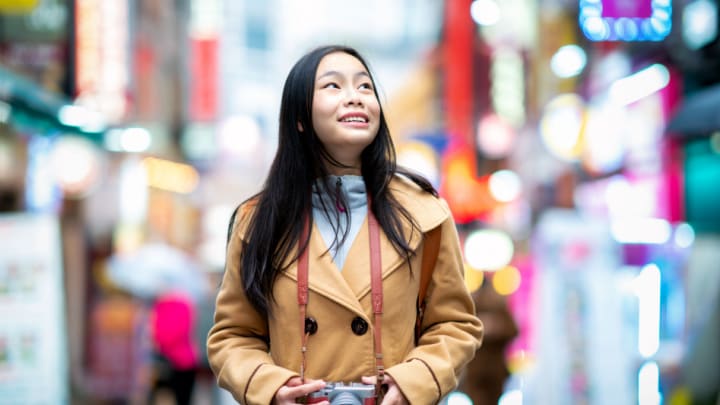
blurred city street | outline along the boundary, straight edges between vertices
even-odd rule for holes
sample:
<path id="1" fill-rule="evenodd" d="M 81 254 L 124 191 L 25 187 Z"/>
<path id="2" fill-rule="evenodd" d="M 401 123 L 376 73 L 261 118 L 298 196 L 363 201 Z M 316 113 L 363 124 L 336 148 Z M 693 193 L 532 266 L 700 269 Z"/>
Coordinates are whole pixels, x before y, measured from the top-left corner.
<path id="1" fill-rule="evenodd" d="M 236 206 L 259 191 L 278 145 L 278 118 L 283 82 L 295 60 L 318 45 L 343 44 L 358 49 L 370 63 L 400 165 L 426 176 L 447 202 L 457 224 L 465 267 L 465 281 L 485 326 L 485 342 L 454 391 L 443 400 L 449 405 L 488 404 L 486 397 L 494 387 L 501 390 L 500 405 L 720 405 L 720 1 L 712 0 L 281 0 L 0 0 L 0 405 L 176 404 L 164 381 L 166 370 L 153 349 L 160 330 L 186 334 L 193 353 L 187 364 L 194 372 L 193 405 L 223 405 L 237 402 L 217 385 L 206 356 L 206 336 L 212 324 L 217 289 L 223 276 L 229 220 Z"/>

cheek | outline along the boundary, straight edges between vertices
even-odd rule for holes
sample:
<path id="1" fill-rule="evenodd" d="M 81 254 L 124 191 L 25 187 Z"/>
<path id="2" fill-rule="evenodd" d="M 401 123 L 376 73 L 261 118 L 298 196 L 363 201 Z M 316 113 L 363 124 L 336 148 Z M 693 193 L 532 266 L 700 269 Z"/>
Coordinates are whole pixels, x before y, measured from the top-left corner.
<path id="1" fill-rule="evenodd" d="M 374 119 L 371 121 L 375 124 L 374 125 L 376 131 L 379 127 L 379 124 L 381 112 L 379 103 L 376 102 L 368 106 L 368 109 L 371 115 Z"/>
<path id="2" fill-rule="evenodd" d="M 370 99 L 366 104 L 369 112 L 376 117 L 379 118 L 380 114 L 380 105 L 377 99 L 373 97 L 371 101 Z"/>
<path id="3" fill-rule="evenodd" d="M 328 103 L 324 103 L 323 100 L 314 100 L 313 102 L 311 116 L 311 120 L 314 128 L 317 130 L 319 126 L 321 127 L 327 125 L 324 123 L 328 120 L 328 116 L 332 113 L 328 107 Z"/>
<path id="4" fill-rule="evenodd" d="M 330 117 L 334 116 L 335 109 L 333 103 L 328 100 L 319 99 L 314 101 L 313 104 L 312 111 L 313 121 L 317 121 L 326 120 Z"/>

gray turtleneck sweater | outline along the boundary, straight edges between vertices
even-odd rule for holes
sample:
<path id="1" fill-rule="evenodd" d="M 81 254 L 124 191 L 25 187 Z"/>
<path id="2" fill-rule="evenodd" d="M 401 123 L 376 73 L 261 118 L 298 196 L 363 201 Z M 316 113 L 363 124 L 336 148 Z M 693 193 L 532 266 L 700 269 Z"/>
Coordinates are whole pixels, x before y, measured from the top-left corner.
<path id="1" fill-rule="evenodd" d="M 356 175 L 333 176 L 329 176 L 331 188 L 328 193 L 316 184 L 313 188 L 312 200 L 313 210 L 313 219 L 318 228 L 327 247 L 330 247 L 330 252 L 338 269 L 342 270 L 349 250 L 363 223 L 367 214 L 367 195 L 365 185 L 362 176 Z M 338 242 L 346 229 L 349 229 L 346 240 L 341 245 L 334 244 L 336 237 L 335 232 L 338 232 Z M 343 194 L 348 205 L 347 207 L 341 207 L 337 197 L 338 192 Z M 349 215 L 347 219 L 343 209 L 348 210 Z M 329 212 L 323 211 L 323 203 Z"/>

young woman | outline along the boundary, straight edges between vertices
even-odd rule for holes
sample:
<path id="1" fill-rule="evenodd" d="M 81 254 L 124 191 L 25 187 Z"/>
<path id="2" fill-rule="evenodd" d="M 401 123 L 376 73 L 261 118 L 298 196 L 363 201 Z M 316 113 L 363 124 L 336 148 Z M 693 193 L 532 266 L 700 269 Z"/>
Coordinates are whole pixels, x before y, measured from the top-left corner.
<path id="1" fill-rule="evenodd" d="M 231 221 L 224 278 L 217 297 L 214 325 L 208 336 L 208 358 L 220 384 L 243 404 L 295 404 L 308 394 L 329 391 L 338 382 L 363 388 L 375 386 L 382 404 L 434 404 L 456 387 L 461 369 L 471 360 L 482 338 L 482 325 L 475 315 L 473 301 L 463 282 L 463 265 L 456 229 L 447 205 L 426 180 L 396 167 L 394 149 L 372 77 L 364 60 L 352 47 L 327 46 L 310 51 L 293 66 L 286 80 L 280 106 L 279 147 L 262 191 L 241 205 Z M 427 303 L 417 343 L 414 334 L 421 268 L 425 249 L 438 251 L 431 260 L 435 264 L 427 292 Z M 426 234 L 440 228 L 439 242 L 434 250 L 428 246 Z"/>

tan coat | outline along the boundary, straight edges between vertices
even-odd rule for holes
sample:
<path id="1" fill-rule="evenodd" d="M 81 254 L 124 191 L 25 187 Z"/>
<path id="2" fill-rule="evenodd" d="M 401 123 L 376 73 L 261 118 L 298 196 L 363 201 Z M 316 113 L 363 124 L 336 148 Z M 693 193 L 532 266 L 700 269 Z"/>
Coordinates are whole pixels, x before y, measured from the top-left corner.
<path id="1" fill-rule="evenodd" d="M 443 226 L 440 251 L 429 289 L 423 336 L 415 348 L 413 334 L 423 243 L 419 233 L 411 235 L 410 244 L 417 253 L 411 260 L 412 273 L 385 235 L 381 233 L 384 305 L 382 321 L 382 350 L 387 374 L 391 375 L 412 405 L 435 403 L 456 387 L 463 367 L 471 360 L 480 344 L 483 328 L 475 313 L 473 301 L 463 282 L 463 264 L 456 229 L 446 203 L 427 194 L 405 179 L 397 178 L 390 183 L 393 194 L 414 217 L 424 233 L 438 226 Z M 243 404 L 269 404 L 278 388 L 299 372 L 301 359 L 301 335 L 296 285 L 297 267 L 294 263 L 278 277 L 274 287 L 276 302 L 272 308 L 272 319 L 264 319 L 250 305 L 241 286 L 239 256 L 248 216 L 239 214 L 228 246 L 226 272 L 216 300 L 215 323 L 208 336 L 208 353 L 210 364 L 221 385 Z M 317 332 L 308 338 L 306 378 L 340 382 L 360 381 L 360 377 L 375 375 L 369 260 L 369 239 L 366 219 L 350 249 L 343 270 L 339 271 L 328 254 L 323 255 L 326 247 L 317 228 L 312 229 L 309 256 L 309 299 L 307 315 L 317 320 Z M 350 327 L 356 317 L 368 323 L 367 332 L 358 336 Z"/>

